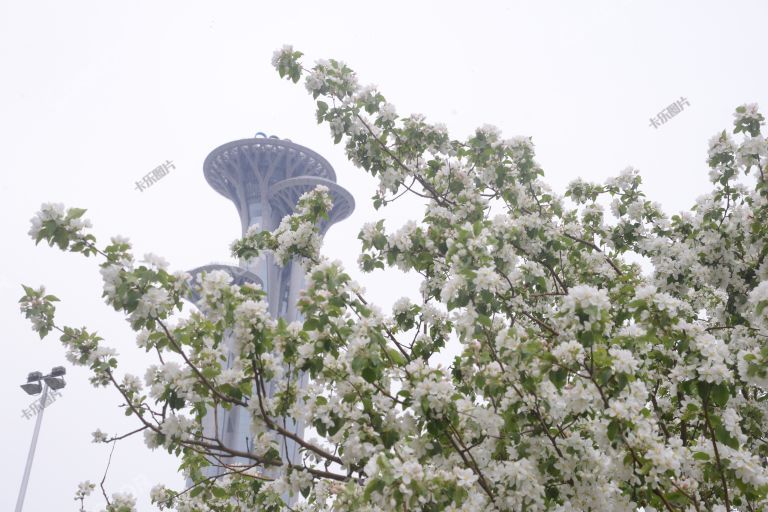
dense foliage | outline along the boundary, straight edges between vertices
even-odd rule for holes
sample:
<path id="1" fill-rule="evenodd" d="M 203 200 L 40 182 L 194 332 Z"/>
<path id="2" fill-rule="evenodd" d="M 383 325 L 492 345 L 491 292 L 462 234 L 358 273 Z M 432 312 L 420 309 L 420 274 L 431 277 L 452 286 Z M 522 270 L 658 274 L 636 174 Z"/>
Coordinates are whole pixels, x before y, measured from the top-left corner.
<path id="1" fill-rule="evenodd" d="M 32 237 L 68 251 L 101 257 L 105 301 L 127 316 L 142 349 L 156 353 L 159 361 L 141 378 L 121 372 L 115 352 L 90 331 L 56 324 L 53 296 L 28 287 L 21 307 L 41 336 L 58 330 L 72 363 L 91 367 L 93 385 L 116 387 L 150 446 L 178 454 L 192 488 L 175 491 L 158 486 L 151 497 L 161 506 L 182 511 L 282 510 L 286 496 L 293 510 L 505 510 L 509 511 L 768 510 L 767 440 L 768 230 L 768 150 L 756 104 L 737 107 L 732 139 L 725 131 L 711 139 L 708 158 L 712 188 L 690 211 L 669 217 L 642 193 L 640 175 L 631 168 L 602 184 L 577 179 L 561 197 L 545 185 L 529 138 L 503 139 L 497 129 L 486 125 L 465 141 L 452 140 L 443 126 L 427 123 L 422 116 L 401 117 L 376 88 L 359 86 L 355 74 L 340 61 L 321 61 L 309 70 L 302 67 L 301 54 L 286 46 L 272 60 L 280 75 L 304 83 L 317 102 L 317 122 L 326 123 L 354 165 L 380 179 L 373 205 L 383 208 L 405 192 L 424 198 L 424 215 L 389 233 L 383 220 L 364 226 L 359 264 L 367 273 L 391 266 L 420 276 L 420 300 L 400 299 L 388 313 L 370 304 L 339 263 L 321 257 L 317 224 L 331 206 L 329 193 L 321 187 L 305 197 L 274 233 L 251 231 L 233 246 L 233 255 L 247 260 L 269 250 L 284 262 L 294 257 L 306 264 L 308 286 L 297 305 L 304 321 L 292 324 L 270 316 L 262 289 L 231 285 L 227 274 L 214 271 L 195 283 L 184 273 L 170 274 L 163 259 L 149 255 L 137 263 L 125 238 L 98 245 L 80 211 L 47 204 L 33 221 Z M 223 407 L 246 407 L 252 416 L 253 452 L 237 451 L 201 428 L 203 417 Z M 200 295 L 199 310 L 180 322 L 171 318 L 193 286 Z M 295 436 L 274 419 L 289 416 L 313 427 L 305 438 Z M 302 445 L 302 460 L 282 460 L 279 447 L 286 436 Z M 448 366 L 438 363 L 448 343 L 460 343 L 461 351 Z M 133 511 L 132 497 L 115 496 L 107 510 Z M 232 367 L 226 365 L 227 342 L 240 357 Z M 205 477 L 211 464 L 225 468 L 224 477 Z M 96 431 L 94 441 L 111 442 L 117 437 Z M 269 381 L 280 383 L 273 398 L 264 391 Z M 296 386 L 302 371 L 311 376 L 305 389 Z M 81 500 L 93 487 L 85 483 L 75 499 Z M 649 264 L 645 272 L 637 263 L 642 256 Z"/>

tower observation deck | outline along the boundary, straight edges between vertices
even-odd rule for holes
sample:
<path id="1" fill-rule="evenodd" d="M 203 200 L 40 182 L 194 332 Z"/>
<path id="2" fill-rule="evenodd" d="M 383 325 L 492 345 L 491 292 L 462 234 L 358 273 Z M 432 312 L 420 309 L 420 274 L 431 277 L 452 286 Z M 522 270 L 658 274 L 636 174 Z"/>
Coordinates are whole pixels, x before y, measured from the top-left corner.
<path id="1" fill-rule="evenodd" d="M 243 234 L 253 225 L 258 225 L 264 230 L 273 231 L 283 217 L 293 212 L 299 197 L 319 185 L 325 185 L 330 191 L 334 205 L 327 220 L 321 228 L 324 233 L 332 224 L 349 216 L 355 207 L 351 194 L 337 184 L 335 173 L 328 161 L 314 151 L 287 140 L 257 134 L 256 138 L 230 142 L 215 149 L 209 154 L 204 163 L 204 172 L 206 179 L 215 190 L 234 202 L 240 216 Z"/>
<path id="2" fill-rule="evenodd" d="M 204 175 L 211 187 L 234 203 L 240 218 L 243 236 L 253 226 L 269 231 L 276 229 L 283 218 L 293 212 L 301 195 L 320 185 L 327 187 L 334 203 L 327 220 L 321 221 L 320 230 L 322 235 L 334 224 L 348 217 L 354 209 L 354 200 L 351 194 L 336 183 L 336 175 L 330 163 L 316 152 L 288 140 L 258 133 L 254 138 L 233 141 L 222 145 L 212 151 L 204 161 Z M 305 269 L 295 260 L 279 266 L 271 253 L 264 253 L 257 258 L 240 262 L 239 266 L 215 264 L 198 267 L 190 272 L 196 279 L 201 273 L 222 270 L 229 273 L 234 284 L 254 283 L 261 286 L 266 293 L 271 316 L 289 321 L 301 320 L 296 305 L 299 293 L 305 286 Z M 234 406 L 230 411 L 222 409 L 218 411 L 218 430 L 222 442 L 239 450 L 250 451 L 247 439 L 252 439 L 248 410 Z M 281 449 L 283 459 L 299 461 L 298 444 L 287 439 Z M 281 425 L 301 436 L 305 427 L 286 418 L 279 418 Z M 213 432 L 213 415 L 209 414 L 204 429 Z M 267 384 L 268 395 L 273 395 L 275 386 L 274 382 Z M 236 356 L 230 349 L 228 365 L 232 365 Z M 189 299 L 196 303 L 199 298 L 193 295 Z M 307 384 L 304 376 L 298 386 Z"/>

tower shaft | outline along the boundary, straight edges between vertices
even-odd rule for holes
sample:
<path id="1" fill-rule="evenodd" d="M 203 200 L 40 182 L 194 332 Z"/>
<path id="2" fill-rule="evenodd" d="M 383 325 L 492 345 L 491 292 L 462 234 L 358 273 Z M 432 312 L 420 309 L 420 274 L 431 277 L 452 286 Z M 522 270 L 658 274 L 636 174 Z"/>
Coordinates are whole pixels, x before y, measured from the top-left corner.
<path id="1" fill-rule="evenodd" d="M 240 218 L 243 235 L 253 226 L 269 231 L 276 229 L 283 217 L 293 213 L 300 196 L 321 184 L 329 189 L 334 203 L 328 219 L 320 224 L 320 230 L 323 235 L 331 225 L 349 216 L 354 208 L 354 200 L 348 192 L 337 184 L 334 170 L 324 158 L 311 150 L 287 140 L 264 136 L 235 141 L 222 145 L 210 153 L 204 162 L 204 175 L 211 186 L 234 203 Z M 271 253 L 266 253 L 251 261 L 240 261 L 238 266 L 220 265 L 208 265 L 194 269 L 191 273 L 195 276 L 215 270 L 222 270 L 230 274 L 233 284 L 251 283 L 260 285 L 266 293 L 270 313 L 273 318 L 283 318 L 289 322 L 302 320 L 296 306 L 299 294 L 305 286 L 305 270 L 296 260 L 280 266 Z M 219 433 L 224 444 L 238 450 L 253 452 L 250 413 L 245 407 L 234 407 L 230 410 L 209 411 L 203 426 L 205 436 Z M 298 443 L 289 439 L 283 439 L 281 447 L 281 456 L 284 462 L 301 463 Z M 273 418 L 279 425 L 298 436 L 303 436 L 304 426 L 290 418 Z M 232 339 L 229 335 L 225 340 L 228 350 L 227 368 L 231 368 L 239 355 L 232 350 Z M 266 384 L 267 395 L 273 397 L 279 383 L 273 381 Z M 307 385 L 308 376 L 303 374 L 296 383 L 301 389 Z M 193 295 L 190 299 L 197 304 L 201 297 Z M 217 468 L 210 467 L 211 475 L 218 473 Z M 214 417 L 218 418 L 219 425 L 214 424 Z"/>

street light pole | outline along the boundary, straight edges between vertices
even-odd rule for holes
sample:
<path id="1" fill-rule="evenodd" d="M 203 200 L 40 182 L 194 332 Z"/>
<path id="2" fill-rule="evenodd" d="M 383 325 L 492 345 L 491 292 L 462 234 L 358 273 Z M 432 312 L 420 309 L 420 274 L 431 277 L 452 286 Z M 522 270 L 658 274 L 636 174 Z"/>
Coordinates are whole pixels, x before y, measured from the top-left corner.
<path id="1" fill-rule="evenodd" d="M 42 395 L 40 399 L 40 406 L 28 455 L 24 473 L 15 509 L 15 512 L 22 512 L 23 505 L 30 475 L 33 461 L 42 421 L 43 414 L 47 404 L 48 389 L 50 388 L 56 391 L 65 387 L 66 383 L 62 377 L 67 373 L 64 367 L 58 366 L 53 368 L 49 374 L 44 376 L 41 372 L 30 372 L 27 378 L 27 383 L 20 385 L 24 391 L 31 395 L 36 395 L 42 391 Z"/>
<path id="2" fill-rule="evenodd" d="M 35 452 L 43 415 L 46 404 L 48 389 L 47 383 L 43 385 L 43 390 L 40 402 L 40 410 L 37 416 L 33 435 L 30 448 L 28 454 L 26 465 L 16 505 L 15 512 L 22 512 L 22 509 L 24 501 Z"/>

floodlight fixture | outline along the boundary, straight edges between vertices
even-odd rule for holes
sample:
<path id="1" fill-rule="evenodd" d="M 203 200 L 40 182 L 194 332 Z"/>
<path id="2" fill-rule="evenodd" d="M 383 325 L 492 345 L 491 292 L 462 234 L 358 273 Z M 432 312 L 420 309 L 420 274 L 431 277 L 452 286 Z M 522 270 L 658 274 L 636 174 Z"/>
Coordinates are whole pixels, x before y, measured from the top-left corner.
<path id="1" fill-rule="evenodd" d="M 39 394 L 42 390 L 42 384 L 38 381 L 32 381 L 34 382 L 29 382 L 20 386 L 27 394 L 31 395 L 35 395 Z"/>
<path id="2" fill-rule="evenodd" d="M 57 366 L 52 368 L 50 375 L 52 377 L 60 377 L 66 374 L 66 369 L 62 366 Z"/>
<path id="3" fill-rule="evenodd" d="M 58 390 L 64 388 L 66 384 L 63 378 L 61 377 L 45 376 L 44 380 L 48 387 L 54 390 Z"/>

